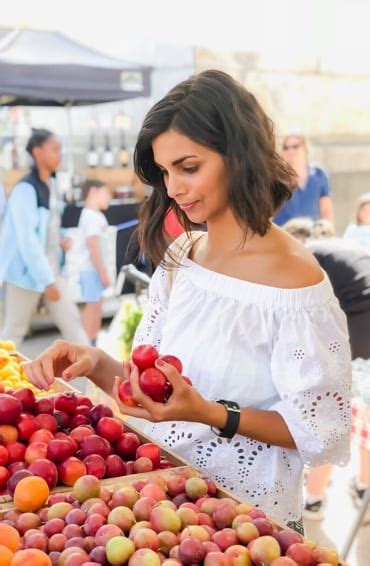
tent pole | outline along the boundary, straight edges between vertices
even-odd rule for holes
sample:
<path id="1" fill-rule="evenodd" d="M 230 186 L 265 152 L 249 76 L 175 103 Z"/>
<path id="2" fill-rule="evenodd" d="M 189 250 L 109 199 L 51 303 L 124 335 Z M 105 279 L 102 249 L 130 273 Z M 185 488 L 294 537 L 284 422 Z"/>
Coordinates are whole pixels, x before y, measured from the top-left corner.
<path id="1" fill-rule="evenodd" d="M 67 114 L 67 170 L 71 180 L 74 173 L 74 166 L 73 143 L 73 137 L 72 114 L 72 103 L 68 102 L 65 106 Z"/>

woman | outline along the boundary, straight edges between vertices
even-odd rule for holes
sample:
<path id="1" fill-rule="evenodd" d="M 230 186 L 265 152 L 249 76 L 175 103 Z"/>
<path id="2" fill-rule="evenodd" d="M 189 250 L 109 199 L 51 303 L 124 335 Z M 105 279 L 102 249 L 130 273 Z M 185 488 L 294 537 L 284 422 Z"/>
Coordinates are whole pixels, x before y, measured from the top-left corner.
<path id="1" fill-rule="evenodd" d="M 61 155 L 60 141 L 48 130 L 40 129 L 34 131 L 27 145 L 27 150 L 34 162 L 30 172 L 17 183 L 12 191 L 6 207 L 0 247 L 0 280 L 5 282 L 4 307 L 4 324 L 1 334 L 16 343 L 19 349 L 21 343 L 29 328 L 31 319 L 37 308 L 42 294 L 49 311 L 64 338 L 86 344 L 88 340 L 82 328 L 78 309 L 69 296 L 67 284 L 60 275 L 60 262 L 62 247 L 68 248 L 67 240 L 61 240 L 60 227 L 60 211 L 53 176 L 60 163 Z"/>
<path id="2" fill-rule="evenodd" d="M 357 202 L 356 217 L 356 222 L 349 224 L 344 233 L 343 238 L 351 241 L 357 244 L 369 252 L 370 250 L 370 193 L 363 193 Z"/>
<path id="3" fill-rule="evenodd" d="M 219 71 L 206 71 L 179 84 L 150 110 L 139 133 L 135 154 L 135 168 L 141 179 L 155 187 L 142 212 L 139 236 L 142 252 L 159 265 L 152 279 L 150 306 L 137 332 L 136 343 L 150 343 L 182 359 L 185 373 L 193 381 L 194 387 L 187 385 L 171 364 L 156 363 L 172 384 L 173 393 L 167 404 L 155 403 L 140 391 L 137 367 L 120 364 L 101 351 L 59 342 L 26 367 L 31 381 L 47 389 L 57 374 L 69 379 L 80 374 L 87 375 L 107 392 L 112 394 L 113 376 L 117 375 L 114 394 L 121 378 L 130 378 L 134 396 L 142 407 L 132 408 L 120 405 L 122 412 L 152 421 L 148 431 L 235 493 L 296 528 L 301 530 L 302 472 L 304 463 L 320 464 L 324 461 L 346 462 L 348 457 L 350 358 L 345 320 L 327 279 L 312 256 L 304 247 L 270 222 L 273 213 L 291 193 L 291 169 L 276 155 L 271 123 L 253 96 L 229 76 Z M 198 235 L 190 234 L 183 245 L 173 243 L 164 259 L 166 241 L 162 230 L 163 218 L 171 205 L 184 225 L 207 223 L 208 232 Z"/>
<path id="4" fill-rule="evenodd" d="M 334 224 L 334 215 L 332 202 L 329 195 L 330 191 L 328 179 L 324 171 L 318 167 L 312 167 L 308 162 L 308 150 L 306 141 L 304 137 L 300 135 L 289 135 L 284 138 L 282 146 L 283 150 L 283 156 L 287 163 L 294 169 L 296 176 L 297 187 L 292 196 L 282 207 L 274 217 L 274 222 L 281 226 L 293 218 L 298 217 L 307 217 L 315 220 L 322 218 L 329 220 Z"/>

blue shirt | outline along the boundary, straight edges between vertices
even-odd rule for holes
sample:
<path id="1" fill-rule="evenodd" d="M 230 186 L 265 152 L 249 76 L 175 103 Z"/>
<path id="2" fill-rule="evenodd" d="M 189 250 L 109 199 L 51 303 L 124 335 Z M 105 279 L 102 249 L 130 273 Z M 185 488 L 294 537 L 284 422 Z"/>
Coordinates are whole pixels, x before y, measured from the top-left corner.
<path id="1" fill-rule="evenodd" d="M 304 188 L 296 188 L 293 192 L 291 198 L 287 201 L 277 213 L 274 218 L 274 222 L 278 225 L 282 225 L 292 218 L 303 217 L 308 217 L 314 220 L 320 219 L 320 212 L 319 203 L 321 198 L 329 195 L 330 191 L 329 187 L 328 178 L 325 172 L 321 169 L 317 167 L 310 167 L 308 179 Z"/>

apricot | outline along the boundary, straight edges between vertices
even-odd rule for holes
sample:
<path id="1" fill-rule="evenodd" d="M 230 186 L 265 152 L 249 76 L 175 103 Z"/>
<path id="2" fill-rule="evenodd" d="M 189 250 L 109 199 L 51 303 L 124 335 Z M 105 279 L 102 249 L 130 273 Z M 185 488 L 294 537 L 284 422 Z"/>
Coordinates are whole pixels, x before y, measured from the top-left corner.
<path id="1" fill-rule="evenodd" d="M 49 486 L 43 478 L 36 476 L 29 476 L 20 480 L 16 486 L 14 493 L 14 504 L 17 509 L 23 512 L 32 512 L 41 508 L 46 502 L 49 496 Z"/>

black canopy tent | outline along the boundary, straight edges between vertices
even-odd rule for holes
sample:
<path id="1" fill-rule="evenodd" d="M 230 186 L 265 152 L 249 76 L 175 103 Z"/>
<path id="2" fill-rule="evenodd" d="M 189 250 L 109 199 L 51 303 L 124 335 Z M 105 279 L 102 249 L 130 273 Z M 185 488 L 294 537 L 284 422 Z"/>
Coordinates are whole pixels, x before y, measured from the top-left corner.
<path id="1" fill-rule="evenodd" d="M 151 67 L 121 60 L 81 44 L 56 31 L 21 29 L 0 29 L 0 102 L 5 105 L 60 106 L 84 105 L 125 100 L 136 97 L 145 97 L 150 95 L 150 83 Z"/>

